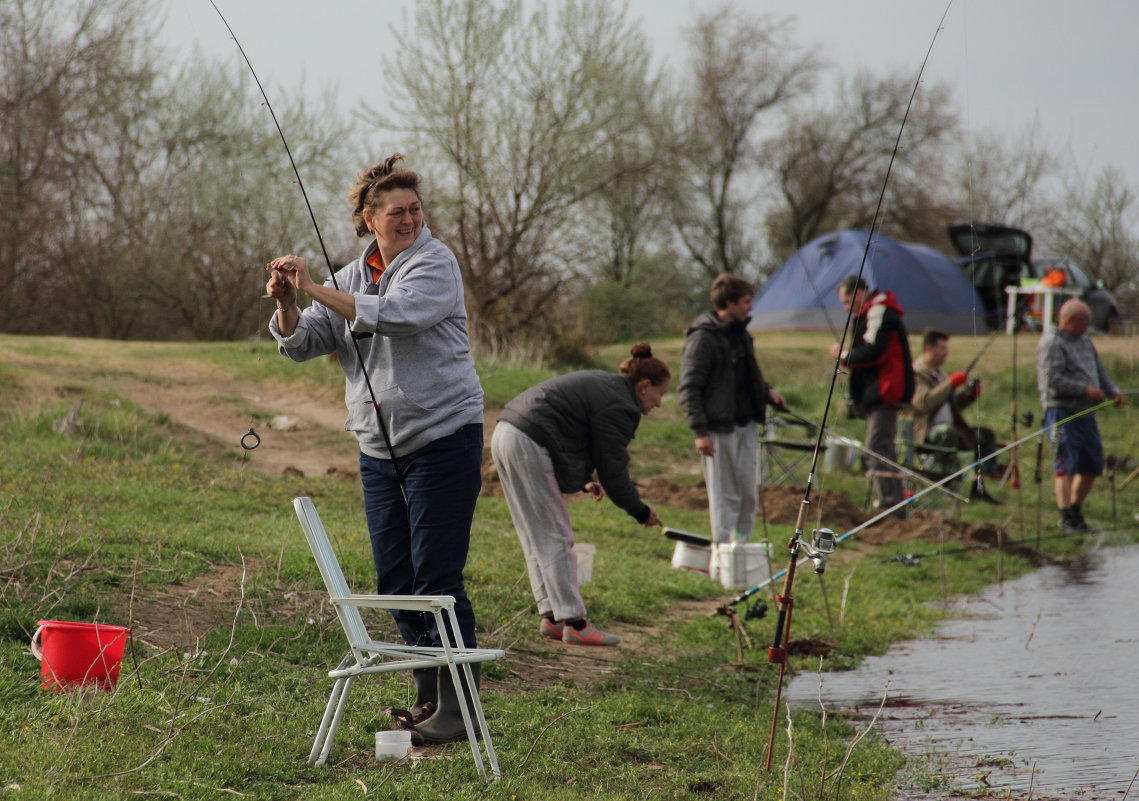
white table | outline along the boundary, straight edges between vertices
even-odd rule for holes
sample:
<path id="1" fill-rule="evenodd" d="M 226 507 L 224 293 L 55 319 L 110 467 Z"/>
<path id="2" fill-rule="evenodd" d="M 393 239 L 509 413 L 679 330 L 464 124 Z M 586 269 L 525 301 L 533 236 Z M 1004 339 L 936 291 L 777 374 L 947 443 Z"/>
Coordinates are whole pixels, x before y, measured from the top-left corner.
<path id="1" fill-rule="evenodd" d="M 1006 334 L 1013 334 L 1016 321 L 1016 300 L 1018 295 L 1038 296 L 1043 298 L 1042 332 L 1048 332 L 1053 326 L 1054 308 L 1055 304 L 1054 299 L 1056 295 L 1061 295 L 1075 297 L 1081 295 L 1081 289 L 1074 287 L 1061 287 L 1043 286 L 1038 284 L 1030 286 L 1010 286 L 1005 288 L 1008 296 L 1006 316 Z"/>

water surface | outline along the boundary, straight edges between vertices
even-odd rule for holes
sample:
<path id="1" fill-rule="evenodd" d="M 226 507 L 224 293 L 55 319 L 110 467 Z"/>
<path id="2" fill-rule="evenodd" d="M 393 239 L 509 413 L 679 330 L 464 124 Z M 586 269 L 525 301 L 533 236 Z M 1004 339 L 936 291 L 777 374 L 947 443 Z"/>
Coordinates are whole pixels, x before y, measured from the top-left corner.
<path id="1" fill-rule="evenodd" d="M 1031 784 L 1034 798 L 1121 799 L 1139 766 L 1139 546 L 1092 551 L 1086 562 L 1074 567 L 1049 567 L 961 601 L 964 617 L 942 624 L 933 638 L 895 645 L 886 655 L 869 659 L 856 671 L 823 674 L 822 700 L 830 708 L 873 714 L 886 694 L 886 707 L 875 728 L 910 756 L 932 756 L 933 766 L 946 773 L 953 791 L 977 791 L 992 788 L 994 795 L 1025 798 Z M 786 696 L 795 704 L 818 703 L 819 676 L 803 673 L 791 683 Z M 906 799 L 946 798 L 946 786 L 926 793 L 910 788 Z M 1138 780 L 1127 797 L 1139 799 Z"/>

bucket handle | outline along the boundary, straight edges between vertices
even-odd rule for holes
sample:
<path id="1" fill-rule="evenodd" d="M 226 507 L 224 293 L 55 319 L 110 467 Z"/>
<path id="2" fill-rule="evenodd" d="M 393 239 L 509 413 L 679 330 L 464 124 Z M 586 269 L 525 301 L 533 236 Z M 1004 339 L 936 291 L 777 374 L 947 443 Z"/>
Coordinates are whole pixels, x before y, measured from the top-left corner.
<path id="1" fill-rule="evenodd" d="M 41 649 L 40 651 L 39 642 L 40 636 L 44 626 L 40 625 L 35 631 L 31 639 L 31 652 L 34 657 L 42 660 L 43 656 Z"/>

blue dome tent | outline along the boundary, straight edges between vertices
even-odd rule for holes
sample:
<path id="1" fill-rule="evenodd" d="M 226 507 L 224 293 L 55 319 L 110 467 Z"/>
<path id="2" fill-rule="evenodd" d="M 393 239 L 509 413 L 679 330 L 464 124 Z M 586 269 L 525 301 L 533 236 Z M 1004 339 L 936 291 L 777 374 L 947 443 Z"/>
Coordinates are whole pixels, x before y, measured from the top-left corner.
<path id="1" fill-rule="evenodd" d="M 935 328 L 950 334 L 969 335 L 987 333 L 983 306 L 965 272 L 950 258 L 932 249 L 917 245 L 897 242 L 880 234 L 874 234 L 862 276 L 872 289 L 893 290 L 905 313 L 903 319 L 908 331 L 919 334 L 924 328 Z M 842 330 L 846 314 L 837 297 L 837 289 L 844 277 L 858 272 L 869 235 L 867 231 L 845 230 L 820 236 L 803 247 L 773 273 L 754 297 L 749 330 Z"/>

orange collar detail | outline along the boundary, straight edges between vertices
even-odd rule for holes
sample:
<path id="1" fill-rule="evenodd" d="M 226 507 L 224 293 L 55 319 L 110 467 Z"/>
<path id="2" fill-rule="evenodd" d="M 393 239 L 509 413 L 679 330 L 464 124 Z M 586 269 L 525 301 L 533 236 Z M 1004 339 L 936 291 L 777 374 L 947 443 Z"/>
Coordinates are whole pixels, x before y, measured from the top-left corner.
<path id="1" fill-rule="evenodd" d="M 373 282 L 378 282 L 386 269 L 386 265 L 384 264 L 380 252 L 377 250 L 368 256 L 367 263 L 372 268 L 372 278 Z"/>

